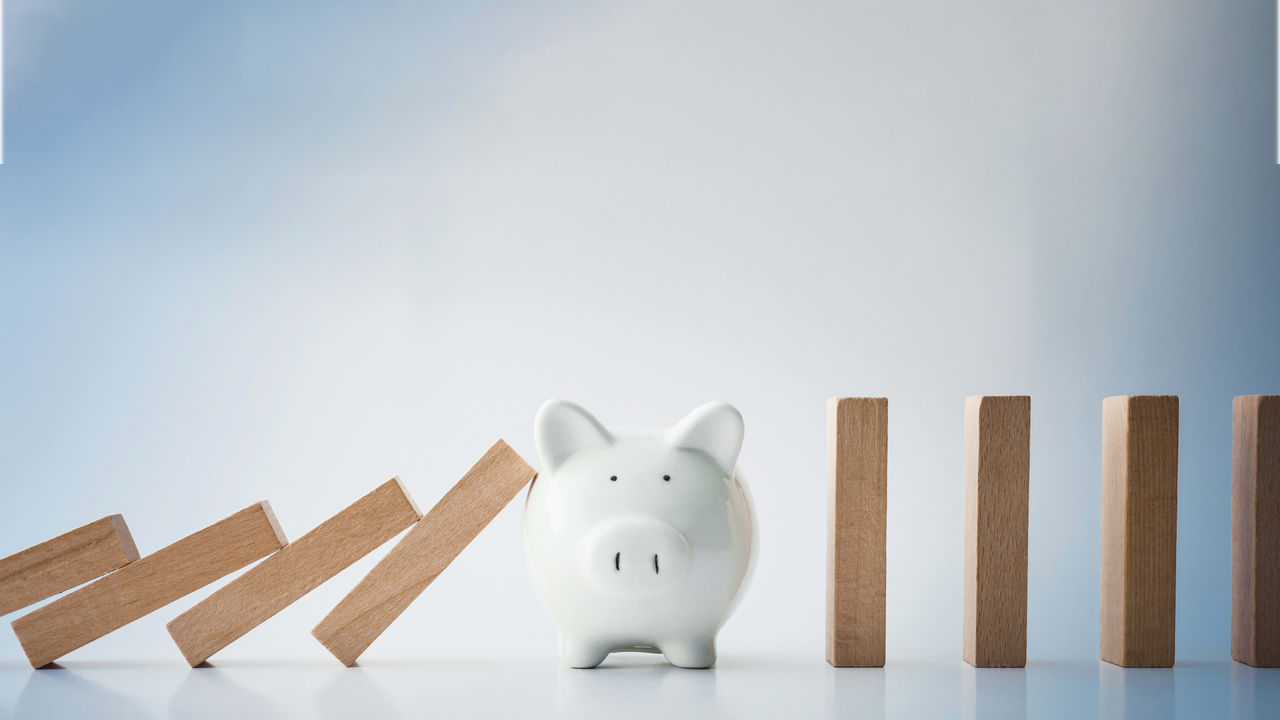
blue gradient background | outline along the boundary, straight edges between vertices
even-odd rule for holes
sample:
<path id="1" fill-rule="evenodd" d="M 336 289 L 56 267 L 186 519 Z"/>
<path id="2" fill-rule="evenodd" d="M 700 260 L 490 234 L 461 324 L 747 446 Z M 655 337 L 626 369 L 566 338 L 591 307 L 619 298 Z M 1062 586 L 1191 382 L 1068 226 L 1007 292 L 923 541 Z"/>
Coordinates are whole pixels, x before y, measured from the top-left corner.
<path id="1" fill-rule="evenodd" d="M 5 4 L 5 163 L 0 168 L 0 552 L 7 553 L 106 514 L 123 511 L 144 554 L 264 497 L 294 538 L 395 473 L 425 508 L 499 435 L 532 460 L 531 416 L 545 397 L 571 397 L 613 424 L 668 424 L 708 398 L 734 401 L 749 423 L 742 461 L 759 507 L 762 545 L 753 587 L 720 637 L 725 657 L 821 657 L 823 630 L 825 399 L 836 394 L 890 396 L 889 661 L 956 661 L 960 650 L 963 397 L 979 393 L 1033 396 L 1028 658 L 1034 663 L 1097 660 L 1101 397 L 1163 392 L 1181 395 L 1177 661 L 1228 661 L 1231 396 L 1280 392 L 1280 176 L 1276 161 L 1276 3 L 1251 2 L 587 3 L 205 3 L 9 0 Z M 525 580 L 515 503 L 369 652 L 381 658 L 539 658 L 554 654 L 555 630 Z M 376 559 L 370 557 L 225 651 L 229 657 L 327 660 L 307 632 Z M 212 587 L 82 649 L 68 659 L 181 661 L 162 625 Z M 16 639 L 0 633 L 0 662 L 23 665 Z"/>

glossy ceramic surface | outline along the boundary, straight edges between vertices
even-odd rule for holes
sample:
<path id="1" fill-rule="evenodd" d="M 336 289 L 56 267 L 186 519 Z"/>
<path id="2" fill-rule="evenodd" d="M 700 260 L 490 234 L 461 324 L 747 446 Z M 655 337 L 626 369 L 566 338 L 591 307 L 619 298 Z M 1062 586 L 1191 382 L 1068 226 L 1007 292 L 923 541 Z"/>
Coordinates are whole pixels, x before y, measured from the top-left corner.
<path id="1" fill-rule="evenodd" d="M 561 663 L 573 667 L 596 667 L 610 652 L 627 650 L 663 653 L 670 662 L 681 667 L 708 667 L 715 662 L 715 637 L 745 586 L 755 546 L 753 511 L 747 490 L 735 468 L 745 431 L 740 413 L 728 403 L 712 403 L 699 407 L 671 428 L 646 431 L 611 431 L 579 405 L 554 399 L 543 404 L 534 423 L 541 470 L 528 493 L 523 527 L 526 558 L 536 589 L 559 626 Z"/>

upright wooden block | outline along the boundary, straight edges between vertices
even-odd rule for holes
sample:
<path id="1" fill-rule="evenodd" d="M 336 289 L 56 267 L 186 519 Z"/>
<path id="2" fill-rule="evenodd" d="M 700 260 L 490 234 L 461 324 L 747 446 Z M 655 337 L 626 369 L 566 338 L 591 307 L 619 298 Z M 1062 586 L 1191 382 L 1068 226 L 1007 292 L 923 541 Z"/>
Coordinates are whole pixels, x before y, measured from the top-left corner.
<path id="1" fill-rule="evenodd" d="M 360 655 L 422 592 L 517 493 L 532 480 L 536 471 L 502 440 L 498 440 L 482 457 L 331 612 L 311 632 L 339 661 L 348 666 L 354 665 Z"/>
<path id="2" fill-rule="evenodd" d="M 967 398 L 965 406 L 965 502 L 963 660 L 976 667 L 1024 667 L 1026 657 L 1030 400 L 1027 396 L 980 396 Z"/>
<path id="3" fill-rule="evenodd" d="M 826 660 L 835 667 L 882 667 L 885 663 L 887 463 L 887 398 L 832 398 L 828 404 L 828 519 Z"/>
<path id="4" fill-rule="evenodd" d="M 7 614 L 98 577 L 138 559 L 138 551 L 122 515 L 116 514 L 97 520 L 0 560 L 0 615 Z"/>
<path id="5" fill-rule="evenodd" d="M 136 561 L 90 584 L 13 621 L 12 626 L 32 666 L 38 668 L 53 662 L 62 656 L 279 549 L 287 542 L 268 504 L 260 502 Z"/>
<path id="6" fill-rule="evenodd" d="M 398 479 L 394 477 L 294 542 L 272 555 L 167 624 L 167 628 L 189 664 L 194 667 L 323 583 L 418 520 L 421 514 Z"/>
<path id="7" fill-rule="evenodd" d="M 1257 667 L 1280 667 L 1280 396 L 1237 396 L 1233 403 L 1232 593 L 1231 647 L 1234 660 Z"/>
<path id="8" fill-rule="evenodd" d="M 1178 437 L 1178 398 L 1174 396 L 1115 396 L 1103 401 L 1103 442 L 1100 651 L 1102 660 L 1125 667 L 1170 667 L 1174 663 Z"/>

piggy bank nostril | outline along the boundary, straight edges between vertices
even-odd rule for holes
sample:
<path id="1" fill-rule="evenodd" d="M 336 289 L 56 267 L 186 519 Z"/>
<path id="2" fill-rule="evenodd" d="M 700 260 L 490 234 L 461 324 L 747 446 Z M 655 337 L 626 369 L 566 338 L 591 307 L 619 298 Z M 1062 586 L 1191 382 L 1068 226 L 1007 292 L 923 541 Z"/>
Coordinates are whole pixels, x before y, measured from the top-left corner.
<path id="1" fill-rule="evenodd" d="M 623 515 L 603 521 L 581 540 L 575 551 L 584 577 L 598 589 L 619 594 L 647 594 L 671 589 L 685 578 L 689 569 L 691 550 L 688 540 L 674 527 L 657 519 L 635 515 Z"/>

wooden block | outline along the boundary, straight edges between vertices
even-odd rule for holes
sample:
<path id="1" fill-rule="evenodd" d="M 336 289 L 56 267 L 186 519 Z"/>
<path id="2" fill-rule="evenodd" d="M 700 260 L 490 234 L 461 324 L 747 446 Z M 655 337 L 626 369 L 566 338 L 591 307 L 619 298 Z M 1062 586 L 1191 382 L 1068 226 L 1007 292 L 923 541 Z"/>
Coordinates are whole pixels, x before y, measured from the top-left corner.
<path id="1" fill-rule="evenodd" d="M 94 582 L 13 621 L 12 626 L 33 667 L 42 667 L 70 652 L 182 597 L 280 548 L 287 542 L 268 504 L 264 500 L 136 561 Z"/>
<path id="2" fill-rule="evenodd" d="M 4 615 L 96 578 L 138 559 L 137 548 L 122 516 L 117 514 L 97 520 L 0 560 L 0 615 Z"/>
<path id="3" fill-rule="evenodd" d="M 826 660 L 835 667 L 882 667 L 885 663 L 887 464 L 887 398 L 831 398 L 828 405 L 828 507 Z"/>
<path id="4" fill-rule="evenodd" d="M 1102 660 L 1125 667 L 1171 667 L 1174 662 L 1178 437 L 1178 398 L 1174 396 L 1119 396 L 1103 399 L 1103 425 L 1100 652 Z"/>
<path id="5" fill-rule="evenodd" d="M 1280 667 L 1280 396 L 1237 396 L 1233 403 L 1232 593 L 1231 647 L 1234 660 L 1256 667 Z"/>
<path id="6" fill-rule="evenodd" d="M 1030 403 L 1028 396 L 978 396 L 965 399 L 965 502 L 963 660 L 976 667 L 1025 667 L 1026 657 Z"/>
<path id="7" fill-rule="evenodd" d="M 516 494 L 533 479 L 536 471 L 502 440 L 498 440 L 482 457 L 327 616 L 313 629 L 312 634 L 343 664 L 351 666 L 371 643 L 402 613 Z"/>
<path id="8" fill-rule="evenodd" d="M 294 542 L 272 555 L 167 624 L 167 629 L 190 665 L 196 666 L 416 522 L 422 516 L 398 478 L 393 478 Z"/>

